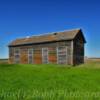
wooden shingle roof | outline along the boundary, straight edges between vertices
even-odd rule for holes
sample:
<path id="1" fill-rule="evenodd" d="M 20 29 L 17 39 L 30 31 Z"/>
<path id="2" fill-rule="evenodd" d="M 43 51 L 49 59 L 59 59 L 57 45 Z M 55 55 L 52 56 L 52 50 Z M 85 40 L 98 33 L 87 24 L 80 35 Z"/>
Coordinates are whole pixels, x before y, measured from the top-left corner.
<path id="1" fill-rule="evenodd" d="M 48 42 L 58 41 L 65 40 L 73 40 L 75 37 L 79 32 L 80 31 L 82 30 L 80 29 L 74 29 L 76 30 L 72 30 L 60 32 L 56 32 L 44 35 L 36 36 L 29 37 L 25 38 L 17 39 L 13 41 L 8 45 L 10 46 L 15 46 L 29 44 L 43 43 Z"/>

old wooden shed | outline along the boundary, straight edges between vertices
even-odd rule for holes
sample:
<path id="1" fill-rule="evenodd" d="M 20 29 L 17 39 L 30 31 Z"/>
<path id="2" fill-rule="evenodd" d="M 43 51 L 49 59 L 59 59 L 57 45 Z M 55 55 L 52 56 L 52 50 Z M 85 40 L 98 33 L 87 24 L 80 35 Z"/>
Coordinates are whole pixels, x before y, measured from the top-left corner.
<path id="1" fill-rule="evenodd" d="M 9 63 L 14 63 L 31 64 L 47 64 L 51 63 L 60 64 L 66 64 L 75 65 L 84 63 L 84 45 L 86 42 L 85 38 L 84 37 L 83 33 L 81 29 L 73 29 L 75 30 L 71 30 L 59 32 L 55 32 L 43 35 L 38 36 L 34 36 L 18 39 L 17 39 L 13 41 L 9 44 Z"/>

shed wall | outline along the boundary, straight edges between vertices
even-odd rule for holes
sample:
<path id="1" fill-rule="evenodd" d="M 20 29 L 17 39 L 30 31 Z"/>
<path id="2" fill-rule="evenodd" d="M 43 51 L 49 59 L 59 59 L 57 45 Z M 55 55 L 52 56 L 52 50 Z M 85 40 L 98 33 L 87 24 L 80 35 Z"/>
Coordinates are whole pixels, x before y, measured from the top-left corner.
<path id="1" fill-rule="evenodd" d="M 78 34 L 74 40 L 73 49 L 74 47 L 73 52 L 73 64 L 76 65 L 84 63 L 84 42 L 82 36 L 81 35 L 83 34 L 79 33 L 81 34 Z"/>
<path id="2" fill-rule="evenodd" d="M 33 48 L 34 49 L 33 58 L 33 63 L 36 64 L 42 64 L 42 48 L 46 48 L 47 47 L 49 51 L 48 57 L 49 63 L 57 63 L 57 52 L 56 51 L 57 47 L 64 46 L 68 47 L 67 48 L 67 64 L 72 64 L 72 60 L 73 62 L 71 55 L 72 55 L 71 52 L 72 54 L 71 49 L 71 41 L 61 41 L 57 42 L 47 43 L 40 44 L 36 44 L 24 46 L 23 44 L 23 46 L 9 47 L 9 63 L 14 63 L 14 49 L 16 48 L 20 48 L 20 63 L 25 64 L 29 63 L 28 62 L 28 50 L 29 48 Z"/>

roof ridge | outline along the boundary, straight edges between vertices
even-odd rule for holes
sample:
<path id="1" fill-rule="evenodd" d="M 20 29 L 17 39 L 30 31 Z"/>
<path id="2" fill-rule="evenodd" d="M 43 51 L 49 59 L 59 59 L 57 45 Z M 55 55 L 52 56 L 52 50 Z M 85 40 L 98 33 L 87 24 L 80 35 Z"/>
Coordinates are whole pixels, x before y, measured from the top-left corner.
<path id="1" fill-rule="evenodd" d="M 50 34 L 57 33 L 70 31 L 81 30 L 81 28 L 78 28 L 74 29 L 69 29 L 60 31 L 50 32 L 45 33 L 44 36 L 46 34 Z M 41 34 L 42 34 L 42 33 L 41 32 Z"/>
<path id="2" fill-rule="evenodd" d="M 24 44 L 25 43 L 26 45 L 26 41 L 28 43 L 39 43 L 50 41 L 48 42 L 53 41 L 66 40 L 71 40 L 75 38 L 76 34 L 78 34 L 81 29 L 79 28 L 75 29 L 65 30 L 57 32 L 53 32 L 46 34 L 48 33 L 35 35 L 33 36 L 29 36 L 22 38 L 18 38 L 10 43 L 12 44 L 10 45 L 15 45 Z"/>
<path id="3" fill-rule="evenodd" d="M 32 35 L 32 37 L 42 36 L 51 35 L 55 33 L 67 32 L 70 31 L 81 30 L 81 28 L 75 28 L 77 29 L 72 29 L 59 31 L 51 32 L 43 33 L 36 35 Z M 30 37 L 31 37 L 31 36 L 30 35 Z"/>
<path id="4" fill-rule="evenodd" d="M 33 35 L 24 37 L 17 38 L 16 40 L 23 39 L 36 37 L 43 36 L 53 35 L 55 33 L 68 32 L 70 31 L 81 30 L 81 28 L 75 28 L 77 29 L 72 29 L 59 31 L 52 32 L 42 33 L 37 35 Z"/>

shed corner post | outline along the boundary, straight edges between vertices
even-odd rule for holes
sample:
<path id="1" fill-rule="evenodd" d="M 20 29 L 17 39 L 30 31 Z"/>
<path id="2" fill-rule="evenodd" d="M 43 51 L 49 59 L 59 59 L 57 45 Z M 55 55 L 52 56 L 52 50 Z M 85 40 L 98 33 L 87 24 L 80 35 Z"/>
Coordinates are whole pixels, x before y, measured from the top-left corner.
<path id="1" fill-rule="evenodd" d="M 71 44 L 71 65 L 74 65 L 74 41 L 72 39 Z"/>

